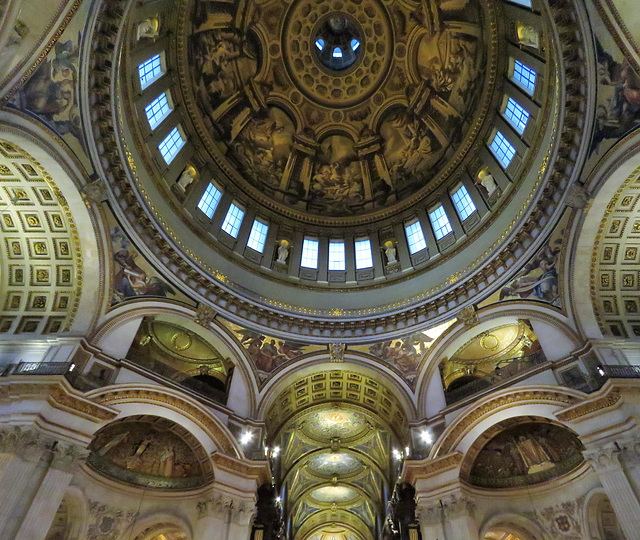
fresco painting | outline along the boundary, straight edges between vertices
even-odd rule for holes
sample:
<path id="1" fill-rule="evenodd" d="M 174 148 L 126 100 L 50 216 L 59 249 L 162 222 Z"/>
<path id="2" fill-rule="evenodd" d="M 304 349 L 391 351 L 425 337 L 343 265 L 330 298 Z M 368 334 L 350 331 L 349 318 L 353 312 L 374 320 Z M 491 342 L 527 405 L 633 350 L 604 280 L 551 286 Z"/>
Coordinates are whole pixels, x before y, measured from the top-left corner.
<path id="1" fill-rule="evenodd" d="M 510 282 L 479 304 L 480 308 L 502 301 L 513 300 L 532 300 L 546 303 L 558 308 L 563 309 L 562 292 L 558 278 L 562 256 L 565 233 L 570 213 L 566 211 L 550 237 L 531 260 L 522 268 Z"/>
<path id="2" fill-rule="evenodd" d="M 281 365 L 294 360 L 308 353 L 320 351 L 327 351 L 327 345 L 313 345 L 290 341 L 266 335 L 240 326 L 220 318 L 219 320 L 229 329 L 238 340 L 246 351 L 259 373 L 261 380 L 265 380 L 269 374 Z"/>
<path id="3" fill-rule="evenodd" d="M 114 306 L 129 299 L 143 297 L 160 297 L 174 299 L 192 305 L 196 305 L 193 301 L 163 279 L 145 258 L 138 251 L 128 236 L 117 222 L 111 212 L 107 212 L 109 225 L 113 264 L 111 278 L 111 288 L 112 292 L 111 305 Z"/>

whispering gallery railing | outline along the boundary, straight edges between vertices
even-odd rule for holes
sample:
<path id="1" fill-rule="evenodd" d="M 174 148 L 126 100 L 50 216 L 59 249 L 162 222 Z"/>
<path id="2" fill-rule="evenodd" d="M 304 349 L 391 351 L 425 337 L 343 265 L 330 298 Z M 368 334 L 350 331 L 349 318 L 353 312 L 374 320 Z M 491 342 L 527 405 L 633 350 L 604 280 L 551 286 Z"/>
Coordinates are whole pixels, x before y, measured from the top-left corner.
<path id="1" fill-rule="evenodd" d="M 451 405 L 475 394 L 483 391 L 514 378 L 547 361 L 542 351 L 521 357 L 502 360 L 499 366 L 490 374 L 486 376 L 472 381 L 451 391 L 445 391 L 445 396 L 447 405 Z"/>

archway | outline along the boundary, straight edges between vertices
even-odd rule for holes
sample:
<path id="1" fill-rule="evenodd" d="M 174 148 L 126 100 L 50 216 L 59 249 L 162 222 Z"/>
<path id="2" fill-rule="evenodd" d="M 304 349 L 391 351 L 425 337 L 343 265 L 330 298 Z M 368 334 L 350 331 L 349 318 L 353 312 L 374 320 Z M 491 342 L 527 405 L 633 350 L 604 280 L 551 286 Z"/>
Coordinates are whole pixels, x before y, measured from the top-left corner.
<path id="1" fill-rule="evenodd" d="M 589 540 L 627 540 L 621 528 L 616 515 L 609 499 L 603 491 L 591 492 L 587 500 L 585 507 L 585 517 L 586 525 L 585 529 Z"/>

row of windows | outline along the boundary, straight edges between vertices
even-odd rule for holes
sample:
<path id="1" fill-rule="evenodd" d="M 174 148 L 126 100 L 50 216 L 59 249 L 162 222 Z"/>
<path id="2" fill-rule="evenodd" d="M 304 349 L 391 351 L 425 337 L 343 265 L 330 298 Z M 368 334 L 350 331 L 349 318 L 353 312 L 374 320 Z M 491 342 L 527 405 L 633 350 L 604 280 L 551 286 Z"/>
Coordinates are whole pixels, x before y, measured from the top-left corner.
<path id="1" fill-rule="evenodd" d="M 502 132 L 498 130 L 489 144 L 489 148 L 504 170 L 509 166 L 516 154 L 516 149 L 508 140 Z M 530 116 L 529 112 L 516 101 L 510 97 L 507 100 L 505 109 L 502 114 L 505 119 L 514 129 L 519 135 L 523 135 Z M 511 75 L 511 80 L 528 94 L 532 97 L 535 90 L 537 75 L 536 71 L 518 60 L 514 60 L 513 65 L 513 71 Z"/>
<path id="2" fill-rule="evenodd" d="M 211 220 L 222 197 L 222 192 L 213 183 L 210 182 L 196 206 Z M 410 253 L 414 254 L 426 248 L 427 244 L 420 222 L 416 220 L 404 226 Z M 453 231 L 448 217 L 442 205 L 439 205 L 428 213 L 437 240 L 441 239 Z M 476 211 L 476 207 L 471 198 L 465 186 L 460 186 L 452 195 L 452 199 L 462 221 L 466 219 Z M 223 221 L 222 230 L 236 239 L 244 217 L 244 210 L 235 204 L 231 204 Z M 265 244 L 269 225 L 257 218 L 253 223 L 247 243 L 248 247 L 262 254 Z M 346 266 L 345 246 L 343 241 L 331 240 L 329 246 L 328 269 L 336 271 L 345 270 Z M 369 268 L 374 267 L 370 239 L 360 239 L 355 241 L 355 260 L 357 269 Z M 306 238 L 303 244 L 301 260 L 301 267 L 317 269 L 319 244 L 318 240 Z"/>

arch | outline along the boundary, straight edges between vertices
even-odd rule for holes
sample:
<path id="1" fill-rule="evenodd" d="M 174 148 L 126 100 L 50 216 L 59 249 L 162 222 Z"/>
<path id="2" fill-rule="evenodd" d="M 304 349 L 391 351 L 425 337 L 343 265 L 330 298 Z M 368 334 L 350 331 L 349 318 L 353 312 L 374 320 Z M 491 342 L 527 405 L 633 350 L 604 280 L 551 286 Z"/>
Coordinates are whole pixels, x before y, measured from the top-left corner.
<path id="1" fill-rule="evenodd" d="M 84 540 L 87 536 L 87 530 L 89 523 L 89 514 L 86 500 L 82 491 L 77 486 L 68 486 L 53 523 L 47 535 L 46 540 Z M 61 512 L 64 512 L 64 525 L 57 522 L 57 518 Z M 55 531 L 56 525 L 60 526 L 60 530 Z"/>
<path id="2" fill-rule="evenodd" d="M 595 246 L 600 236 L 600 229 L 603 217 L 609 211 L 608 205 L 628 179 L 637 176 L 638 170 L 637 156 L 640 151 L 640 130 L 636 130 L 617 143 L 607 152 L 587 179 L 584 187 L 595 197 L 582 212 L 570 238 L 568 263 L 565 268 L 589 268 L 593 273 L 595 263 L 593 259 Z M 594 289 L 591 295 L 581 294 L 585 284 L 580 282 L 583 273 L 575 272 L 568 279 L 570 286 L 569 305 L 579 329 L 587 338 L 604 338 L 594 305 Z"/>
<path id="3" fill-rule="evenodd" d="M 530 321 L 540 341 L 543 351 L 548 359 L 556 360 L 566 356 L 583 345 L 583 340 L 575 330 L 569 319 L 550 307 L 531 302 L 497 303 L 476 311 L 477 321 L 470 329 L 460 318 L 446 330 L 427 351 L 419 369 L 419 374 L 416 386 L 418 417 L 429 417 L 438 413 L 439 409 L 434 409 L 434 402 L 430 402 L 430 395 L 438 391 L 443 392 L 439 369 L 439 362 L 444 356 L 449 357 L 469 339 L 484 331 L 503 324 L 515 323 L 520 319 L 526 319 Z M 443 394 L 437 404 L 442 408 L 446 405 Z"/>
<path id="4" fill-rule="evenodd" d="M 583 529 L 585 532 L 585 540 L 600 540 L 603 538 L 614 540 L 623 540 L 624 536 L 620 529 L 619 523 L 616 515 L 615 517 L 615 523 L 610 522 L 607 526 L 611 529 L 606 532 L 603 530 L 602 515 L 604 505 L 610 506 L 610 502 L 603 488 L 597 487 L 588 492 L 583 508 Z M 613 509 L 609 510 L 613 513 Z"/>
<path id="5" fill-rule="evenodd" d="M 483 524 L 480 530 L 480 539 L 485 540 L 494 539 L 486 536 L 493 531 L 517 535 L 517 540 L 544 540 L 545 538 L 543 530 L 531 520 L 517 514 L 507 513 L 501 513 L 490 518 Z M 496 540 L 502 537 L 495 537 Z"/>
<path id="6" fill-rule="evenodd" d="M 196 400 L 170 388 L 149 384 L 138 384 L 132 383 L 109 386 L 92 391 L 86 394 L 86 398 L 118 410 L 118 414 L 114 421 L 132 416 L 147 415 L 165 418 L 181 425 L 189 431 L 199 442 L 208 454 L 218 452 L 227 456 L 244 458 L 243 450 L 227 427 L 214 413 L 211 408 L 203 406 Z M 105 424 L 96 427 L 96 431 Z"/>
<path id="7" fill-rule="evenodd" d="M 142 516 L 124 530 L 121 537 L 122 539 L 143 540 L 158 540 L 160 535 L 166 533 L 172 536 L 167 536 L 166 540 L 191 540 L 193 537 L 193 529 L 188 519 L 171 512 L 163 511 L 150 511 Z"/>
<path id="8" fill-rule="evenodd" d="M 22 114 L 5 109 L 0 112 L 0 137 L 22 149 L 32 157 L 51 178 L 62 197 L 58 197 L 62 205 L 66 206 L 75 226 L 77 258 L 82 262 L 77 279 L 79 301 L 74 308 L 73 321 L 68 330 L 68 335 L 85 335 L 87 331 L 92 329 L 104 307 L 106 299 L 105 266 L 105 254 L 107 250 L 104 239 L 104 225 L 97 209 L 84 203 L 80 191 L 88 182 L 82 166 L 55 133 Z M 97 287 L 82 287 L 82 283 L 94 283 Z M 59 255 L 52 246 L 53 254 Z"/>
<path id="9" fill-rule="evenodd" d="M 537 385 L 535 386 L 523 386 L 504 389 L 493 393 L 473 403 L 461 411 L 434 444 L 430 452 L 429 458 L 441 457 L 456 451 L 466 454 L 470 447 L 484 432 L 497 423 L 512 418 L 522 416 L 531 416 L 545 419 L 555 424 L 559 423 L 555 415 L 559 410 L 584 400 L 584 394 L 571 389 L 547 385 Z"/>
<path id="10" fill-rule="evenodd" d="M 214 320 L 200 324 L 194 321 L 198 316 L 198 311 L 192 307 L 166 300 L 150 299 L 142 299 L 121 303 L 105 315 L 89 340 L 91 344 L 110 356 L 116 358 L 125 358 L 143 318 L 147 316 L 163 321 L 174 323 L 190 330 L 205 338 L 214 339 L 223 346 L 218 349 L 223 355 L 228 354 L 236 367 L 232 381 L 226 406 L 240 416 L 253 416 L 256 410 L 256 396 L 259 391 L 259 383 L 255 372 L 242 347 L 221 323 Z"/>
<path id="11" fill-rule="evenodd" d="M 295 364 L 296 370 L 280 370 L 269 380 L 262 390 L 257 406 L 258 420 L 264 420 L 277 398 L 295 381 L 325 371 L 348 371 L 356 373 L 376 381 L 389 388 L 393 388 L 395 395 L 402 407 L 405 418 L 409 421 L 417 418 L 417 413 L 412 396 L 413 392 L 405 380 L 386 365 L 363 354 L 348 351 L 344 352 L 344 361 L 339 363 L 333 362 L 328 358 L 329 353 L 324 351 L 317 353 L 312 353 L 305 358 L 296 360 Z"/>

